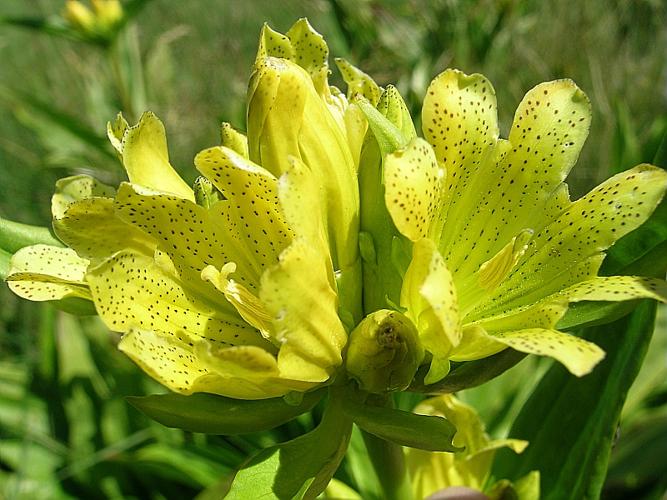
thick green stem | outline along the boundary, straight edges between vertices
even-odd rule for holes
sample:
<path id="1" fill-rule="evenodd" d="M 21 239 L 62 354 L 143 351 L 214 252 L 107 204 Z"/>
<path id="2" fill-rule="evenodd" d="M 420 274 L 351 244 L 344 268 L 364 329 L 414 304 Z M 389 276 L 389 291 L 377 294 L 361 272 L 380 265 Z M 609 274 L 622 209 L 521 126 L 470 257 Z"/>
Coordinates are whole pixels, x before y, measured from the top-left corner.
<path id="1" fill-rule="evenodd" d="M 403 447 L 379 438 L 362 430 L 362 434 L 367 451 L 377 475 L 386 500 L 413 500 L 412 491 L 406 467 Z"/>

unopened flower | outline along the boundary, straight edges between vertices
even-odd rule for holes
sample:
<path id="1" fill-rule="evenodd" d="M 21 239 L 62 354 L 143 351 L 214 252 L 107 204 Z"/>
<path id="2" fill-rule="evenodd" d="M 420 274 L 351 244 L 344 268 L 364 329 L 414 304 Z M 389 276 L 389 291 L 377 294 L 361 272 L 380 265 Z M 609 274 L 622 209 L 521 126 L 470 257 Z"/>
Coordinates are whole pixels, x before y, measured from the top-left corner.
<path id="1" fill-rule="evenodd" d="M 63 14 L 64 17 L 72 27 L 81 32 L 84 36 L 91 37 L 107 37 L 111 35 L 122 21 L 124 15 L 122 5 L 119 0 L 91 0 L 92 9 L 85 4 L 78 0 L 67 0 Z"/>

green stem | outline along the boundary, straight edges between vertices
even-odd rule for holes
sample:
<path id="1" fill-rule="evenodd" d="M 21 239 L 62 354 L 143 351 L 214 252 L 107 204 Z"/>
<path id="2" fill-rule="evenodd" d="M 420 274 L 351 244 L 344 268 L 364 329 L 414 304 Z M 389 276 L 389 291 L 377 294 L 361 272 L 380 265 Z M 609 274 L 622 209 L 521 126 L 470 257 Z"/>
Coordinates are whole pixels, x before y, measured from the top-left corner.
<path id="1" fill-rule="evenodd" d="M 387 500 L 412 500 L 413 496 L 411 487 L 406 467 L 403 447 L 379 438 L 362 430 L 362 434 L 366 448 L 384 494 L 383 498 Z"/>
<path id="2" fill-rule="evenodd" d="M 123 111 L 129 120 L 134 120 L 134 111 L 128 89 L 126 84 L 125 77 L 122 67 L 123 67 L 121 60 L 122 55 L 119 44 L 122 43 L 119 36 L 114 41 L 111 46 L 107 49 L 107 53 L 115 87 Z"/>

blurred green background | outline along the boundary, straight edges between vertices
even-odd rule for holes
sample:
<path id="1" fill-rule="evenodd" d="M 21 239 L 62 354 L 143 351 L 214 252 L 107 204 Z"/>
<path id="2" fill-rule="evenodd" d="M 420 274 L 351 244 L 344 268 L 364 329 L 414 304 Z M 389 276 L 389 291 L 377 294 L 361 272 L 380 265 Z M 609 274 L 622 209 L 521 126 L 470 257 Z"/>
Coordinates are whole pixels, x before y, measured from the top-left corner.
<path id="1" fill-rule="evenodd" d="M 295 20 L 305 16 L 327 39 L 333 56 L 343 56 L 373 76 L 379 84 L 396 83 L 418 120 L 421 99 L 431 78 L 447 67 L 486 74 L 497 90 L 501 128 L 506 136 L 515 108 L 525 92 L 540 81 L 571 77 L 591 98 L 594 117 L 588 142 L 570 179 L 571 193 L 576 197 L 612 173 L 635 165 L 667 157 L 660 145 L 667 131 L 667 3 L 661 0 L 499 0 L 363 0 L 173 0 L 126 0 L 127 22 L 107 32 L 78 31 L 63 18 L 63 0 L 3 0 L 0 9 L 0 217 L 32 224 L 49 225 L 49 200 L 56 178 L 88 172 L 113 185 L 124 175 L 105 137 L 105 124 L 121 110 L 131 123 L 145 110 L 153 110 L 166 124 L 172 162 L 189 182 L 196 176 L 191 160 L 199 150 L 219 143 L 219 123 L 224 120 L 244 129 L 245 90 L 262 22 L 284 33 Z M 224 438 L 188 434 L 151 423 L 123 401 L 122 396 L 161 390 L 113 348 L 115 340 L 95 318 L 74 318 L 45 305 L 21 302 L 2 285 L 0 297 L 0 498 L 189 498 L 214 485 L 255 449 L 297 434 L 313 424 L 308 417 L 264 435 Z M 628 399 L 604 494 L 605 498 L 660 498 L 667 485 L 667 322 L 663 310 L 646 364 Z M 464 396 L 479 408 L 491 432 L 501 436 L 532 386 L 513 370 L 496 381 Z M 358 474 L 353 441 L 350 458 L 337 476 L 355 487 L 366 480 Z M 537 380 L 540 362 L 522 363 L 517 369 Z M 334 70 L 332 83 L 343 86 Z"/>

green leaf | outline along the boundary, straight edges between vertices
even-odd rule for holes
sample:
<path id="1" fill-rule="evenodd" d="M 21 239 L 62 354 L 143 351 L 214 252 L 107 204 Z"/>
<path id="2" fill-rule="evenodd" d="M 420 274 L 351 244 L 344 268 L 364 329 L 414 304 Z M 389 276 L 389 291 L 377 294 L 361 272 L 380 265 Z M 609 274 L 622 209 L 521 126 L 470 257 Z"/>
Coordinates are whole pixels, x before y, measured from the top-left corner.
<path id="1" fill-rule="evenodd" d="M 444 451 L 451 452 L 462 450 L 455 446 L 451 443 L 457 428 L 443 417 L 420 415 L 405 411 L 385 407 L 366 405 L 347 399 L 344 404 L 344 411 L 360 429 L 382 439 L 404 446 L 433 451 Z"/>
<path id="2" fill-rule="evenodd" d="M 608 356 L 591 374 L 580 379 L 573 377 L 560 365 L 554 365 L 540 382 L 514 422 L 510 435 L 514 438 L 529 440 L 530 445 L 521 457 L 501 452 L 495 461 L 494 476 L 515 480 L 533 469 L 541 470 L 543 499 L 574 498 L 598 498 L 604 481 L 611 447 L 620 413 L 628 391 L 639 370 L 650 339 L 655 317 L 656 307 L 655 302 L 644 301 L 633 313 L 611 324 L 586 330 L 584 336 L 606 350 Z"/>
<path id="3" fill-rule="evenodd" d="M 0 217 L 0 249 L 9 253 L 13 253 L 24 247 L 36 244 L 44 244 L 62 247 L 63 245 L 50 233 L 49 229 L 45 227 L 29 225 L 11 221 Z"/>
<path id="4" fill-rule="evenodd" d="M 351 420 L 345 416 L 341 408 L 341 400 L 332 395 L 321 422 L 316 429 L 291 441 L 264 450 L 254 457 L 238 471 L 226 499 L 231 500 L 244 500 L 249 498 L 312 499 L 324 490 L 341 462 L 347 448 L 352 427 Z"/>
<path id="5" fill-rule="evenodd" d="M 408 141 L 401 132 L 401 130 L 367 101 L 363 99 L 359 99 L 357 103 L 368 121 L 371 130 L 378 143 L 382 157 L 392 153 L 396 150 L 404 146 Z"/>
<path id="6" fill-rule="evenodd" d="M 198 393 L 188 396 L 173 393 L 140 397 L 128 397 L 127 401 L 149 417 L 166 426 L 200 433 L 231 435 L 261 431 L 271 429 L 286 422 L 311 409 L 323 397 L 323 390 L 305 393 L 299 405 L 291 405 L 285 402 L 283 398 L 275 398 L 260 400 L 240 400 L 210 394 Z"/>

